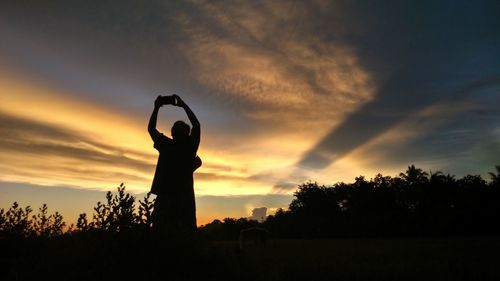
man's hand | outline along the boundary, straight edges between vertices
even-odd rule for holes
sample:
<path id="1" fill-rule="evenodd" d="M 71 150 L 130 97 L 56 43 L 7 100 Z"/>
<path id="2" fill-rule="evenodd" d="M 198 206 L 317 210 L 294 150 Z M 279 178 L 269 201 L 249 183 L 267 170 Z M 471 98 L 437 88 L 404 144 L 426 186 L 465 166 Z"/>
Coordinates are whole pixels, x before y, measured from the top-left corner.
<path id="1" fill-rule="evenodd" d="M 186 107 L 186 103 L 177 95 L 174 94 L 173 96 L 175 97 L 176 101 L 177 101 L 175 105 L 180 107 L 184 108 Z"/>
<path id="2" fill-rule="evenodd" d="M 155 108 L 159 108 L 163 105 L 161 99 L 161 95 L 159 95 L 154 102 L 154 104 Z"/>

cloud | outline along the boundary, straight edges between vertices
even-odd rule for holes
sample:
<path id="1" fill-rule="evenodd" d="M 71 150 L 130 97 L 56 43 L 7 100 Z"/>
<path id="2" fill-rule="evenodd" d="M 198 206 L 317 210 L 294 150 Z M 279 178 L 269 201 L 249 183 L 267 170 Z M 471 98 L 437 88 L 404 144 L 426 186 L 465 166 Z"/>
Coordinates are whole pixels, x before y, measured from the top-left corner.
<path id="1" fill-rule="evenodd" d="M 282 208 L 286 209 L 293 198 L 292 195 L 269 194 L 265 195 L 254 195 L 232 196 L 197 196 L 197 209 L 200 218 L 207 214 L 210 214 L 211 218 L 204 218 L 205 224 L 215 218 L 222 219 L 226 217 L 247 217 L 251 215 L 251 210 L 258 207 L 266 206 L 268 210 L 275 210 L 278 208 Z"/>
<path id="2" fill-rule="evenodd" d="M 411 122 L 412 116 L 450 100 L 463 100 L 496 84 L 498 72 L 491 62 L 499 53 L 485 47 L 488 43 L 499 44 L 493 36 L 494 30 L 485 23 L 498 22 L 487 9 L 475 6 L 435 7 L 427 2 L 421 5 L 397 4 L 389 8 L 365 4 L 356 5 L 336 3 L 326 7 L 318 14 L 317 5 L 263 3 L 233 6 L 229 3 L 198 1 L 196 7 L 203 17 L 196 17 L 197 13 L 181 13 L 177 19 L 190 41 L 182 42 L 199 82 L 217 93 L 235 101 L 245 115 L 262 126 L 261 137 L 279 137 L 278 130 L 299 132 L 302 138 L 319 141 L 306 150 L 296 163 L 297 168 L 283 178 L 276 180 L 275 190 L 294 188 L 297 182 L 306 179 L 387 132 L 404 135 L 406 127 L 397 125 L 404 121 Z M 413 140 L 425 137 L 435 131 L 428 129 L 414 132 Z M 407 18 L 428 18 L 424 24 L 416 24 Z M 441 12 L 451 7 L 449 19 L 443 19 Z M 432 122 L 441 115 L 427 116 L 426 122 Z M 369 156 L 358 154 L 360 163 Z M 413 150 L 420 150 L 416 142 L 408 143 L 416 145 Z M 269 175 L 265 170 L 256 175 Z M 447 118 L 455 118 L 456 114 L 450 114 Z M 455 24 L 449 24 L 445 20 L 452 20 Z"/>
<path id="3" fill-rule="evenodd" d="M 195 178 L 200 180 L 211 181 L 242 181 L 247 179 L 244 177 L 237 176 L 233 175 L 228 175 L 213 173 L 207 173 L 201 172 L 195 174 Z"/>
<path id="4" fill-rule="evenodd" d="M 211 171 L 213 180 L 224 174 L 229 178 L 250 176 L 277 166 L 282 167 L 292 164 L 305 147 L 310 146 L 318 136 L 335 124 L 344 113 L 336 110 L 323 110 L 333 117 L 323 117 L 320 125 L 315 115 L 324 115 L 319 111 L 304 111 L 304 107 L 328 104 L 320 99 L 334 80 L 342 89 L 344 81 L 337 76 L 358 72 L 361 79 L 358 84 L 364 84 L 364 73 L 357 69 L 352 58 L 344 58 L 342 54 L 353 55 L 343 46 L 336 47 L 335 62 L 329 52 L 333 47 L 316 40 L 309 46 L 299 43 L 304 33 L 300 30 L 293 40 L 284 41 L 289 53 L 280 55 L 278 46 L 273 47 L 273 51 L 266 51 L 271 45 L 263 45 L 255 51 L 256 42 L 231 40 L 239 30 L 227 31 L 228 26 L 215 24 L 221 20 L 207 13 L 208 3 L 186 3 L 170 6 L 158 2 L 155 9 L 140 7 L 147 16 L 133 13 L 115 14 L 102 6 L 103 12 L 94 15 L 92 8 L 84 4 L 78 4 L 70 9 L 63 3 L 47 10 L 38 4 L 9 12 L 11 15 L 30 16 L 27 22 L 17 21 L 19 17 L 7 16 L 2 20 L 9 28 L 0 29 L 2 35 L 12 39 L 0 45 L 0 56 L 8 63 L 6 73 L 16 69 L 24 80 L 35 79 L 41 86 L 35 89 L 26 89 L 23 98 L 7 95 L 8 108 L 19 107 L 35 96 L 37 103 L 43 102 L 44 106 L 27 105 L 22 112 L 7 112 L 51 123 L 61 123 L 68 128 L 81 129 L 83 124 L 100 123 L 99 129 L 86 127 L 97 139 L 106 134 L 106 143 L 119 143 L 124 137 L 117 137 L 126 131 L 135 140 L 123 143 L 128 148 L 150 145 L 143 136 L 142 125 L 149 114 L 152 97 L 157 89 L 180 90 L 196 111 L 203 125 L 202 156 L 206 163 L 223 163 L 234 168 L 232 172 Z M 211 71 L 209 65 L 198 60 L 202 54 L 197 51 L 197 36 L 190 27 L 211 26 L 207 31 L 207 36 L 226 37 L 220 42 L 235 47 L 236 54 L 228 53 L 226 66 L 220 68 L 222 75 L 207 80 L 201 79 Z M 163 130 L 163 119 L 174 120 L 185 116 L 162 109 L 159 122 Z M 339 96 L 329 94 L 330 103 L 337 103 L 337 99 L 352 99 L 348 90 L 342 90 Z M 74 117 L 96 113 L 92 105 L 110 111 L 108 115 L 98 112 L 92 120 Z M 48 94 L 37 89 L 51 87 L 63 93 L 58 97 L 47 99 Z M 257 65 L 256 73 L 261 72 L 261 76 L 252 76 L 249 68 L 256 59 L 265 63 Z M 249 57 L 239 69 L 238 52 L 248 52 Z M 318 68 L 345 70 L 325 76 Z M 273 184 L 263 180 L 253 184 L 261 190 Z M 187 26 L 178 15 L 186 14 L 195 21 Z M 269 15 L 279 14 L 279 5 L 267 7 Z M 276 75 L 277 79 L 265 80 L 266 68 L 274 66 L 269 75 Z M 251 89 L 255 83 L 264 85 L 265 91 L 259 93 Z M 71 99 L 72 103 L 55 108 L 50 104 Z M 280 15 L 273 17 L 276 32 L 280 30 Z M 122 22 L 134 23 L 132 28 L 120 28 Z M 134 124 L 134 134 L 121 124 Z M 245 13 L 233 5 L 231 14 Z M 237 76 L 219 84 L 220 77 Z M 40 108 L 49 108 L 58 114 L 48 114 Z M 77 105 L 78 114 L 73 110 L 59 110 Z M 241 72 L 244 83 L 240 83 L 237 72 Z M 215 9 L 224 9 L 223 5 L 216 4 Z M 118 8 L 126 10 L 129 2 Z M 90 105 L 82 107 L 83 100 Z M 239 87 L 229 85 L 235 81 Z M 158 16 L 158 21 L 148 20 Z M 354 100 L 366 98 L 354 96 Z M 113 115 L 119 117 L 110 122 Z M 100 46 L 97 52 L 94 45 Z"/>
<path id="5" fill-rule="evenodd" d="M 154 163 L 137 160 L 147 158 L 152 156 L 136 151 L 126 150 L 93 140 L 79 132 L 67 128 L 59 127 L 8 115 L 0 112 L 0 146 L 3 174 L 2 181 L 14 178 L 27 182 L 78 186 L 84 182 L 88 182 L 96 188 L 95 183 L 100 181 L 110 183 L 126 181 L 132 183 L 135 189 L 138 183 L 142 183 L 149 179 L 154 167 Z"/>
<path id="6" fill-rule="evenodd" d="M 475 95 L 482 94 L 483 89 L 492 87 L 498 84 L 499 71 L 491 62 L 498 59 L 498 53 L 488 46 L 499 46 L 499 42 L 494 34 L 493 23 L 499 24 L 498 17 L 494 16 L 485 5 L 459 5 L 451 7 L 437 7 L 428 3 L 423 3 L 417 7 L 407 4 L 400 3 L 389 8 L 384 8 L 365 3 L 358 5 L 346 4 L 347 16 L 357 19 L 352 34 L 345 37 L 355 49 L 362 67 L 371 73 L 377 87 L 374 98 L 360 107 L 307 151 L 297 163 L 298 169 L 324 169 L 347 155 L 352 151 L 358 149 L 391 129 L 403 120 L 410 119 L 424 109 L 442 103 L 452 107 L 454 102 Z M 408 18 L 426 19 L 420 25 Z M 422 131 L 418 137 L 424 137 L 432 131 Z M 416 151 L 417 147 L 408 147 L 412 151 Z M 405 130 L 394 133 L 404 134 Z M 433 157 L 428 152 L 427 157 Z"/>
<path id="7" fill-rule="evenodd" d="M 75 145 L 60 135 L 62 145 L 43 139 L 37 148 L 66 161 L 69 153 L 94 164 L 91 169 L 58 174 L 54 167 L 51 177 L 72 181 L 71 177 L 82 177 L 79 172 L 97 174 L 91 185 L 98 185 L 99 177 L 121 176 L 129 168 L 144 173 L 154 165 L 150 143 L 143 128 L 151 109 L 151 101 L 158 92 L 181 92 L 202 120 L 203 138 L 200 152 L 205 164 L 199 171 L 200 190 L 206 194 L 214 193 L 289 191 L 303 180 L 339 180 L 349 175 L 371 171 L 369 163 L 387 172 L 414 156 L 430 158 L 438 152 L 443 163 L 453 156 L 446 146 L 451 146 L 454 137 L 440 135 L 441 131 L 468 130 L 479 122 L 487 122 L 480 133 L 488 136 L 498 122 L 495 118 L 474 119 L 474 125 L 462 125 L 476 111 L 467 109 L 462 112 L 421 116 L 428 108 L 446 108 L 446 101 L 457 99 L 464 109 L 490 102 L 498 69 L 498 33 L 495 28 L 500 22 L 490 1 L 479 3 L 391 2 L 386 5 L 370 2 L 322 1 L 268 2 L 193 1 L 103 2 L 91 4 L 62 1 L 25 1 L 8 5 L 0 13 L 0 44 L 0 57 L 5 73 L 19 72 L 23 78 L 19 84 L 34 80 L 39 81 L 42 88 L 55 89 L 63 94 L 55 98 L 36 88 L 10 94 L 12 87 L 4 87 L 0 109 L 9 114 L 72 130 L 86 141 Z M 166 110 L 160 114 L 160 128 L 167 121 L 185 117 L 182 111 Z M 427 141 L 436 138 L 442 140 L 432 155 L 422 148 Z M 18 164 L 30 166 L 36 157 L 33 153 Z M 461 136 L 467 146 L 480 145 L 475 140 Z M 31 151 L 17 143 L 9 151 Z M 491 117 L 499 110 L 489 109 L 483 114 Z M 143 175 L 128 171 L 138 182 Z M 409 152 L 395 155 L 396 147 Z M 30 173 L 44 170 L 34 166 Z M 271 191 L 273 185 L 282 187 Z M 124 164 L 113 164 L 120 159 Z M 450 119 L 441 123 L 439 118 Z"/>
<path id="8" fill-rule="evenodd" d="M 496 77 L 491 79 L 476 81 L 452 93 L 435 93 L 432 98 L 428 95 L 420 94 L 421 101 L 411 100 L 411 103 L 407 101 L 396 101 L 391 100 L 391 94 L 387 97 L 380 97 L 375 101 L 366 105 L 358 112 L 352 115 L 339 127 L 334 129 L 315 146 L 309 152 L 305 154 L 298 164 L 299 167 L 318 169 L 324 168 L 336 160 L 344 156 L 353 150 L 360 147 L 380 135 L 389 130 L 403 120 L 411 120 L 414 115 L 418 115 L 420 110 L 426 109 L 426 107 L 434 107 L 441 111 L 436 114 L 427 115 L 428 119 L 427 122 L 434 122 L 439 121 L 438 117 L 442 112 L 447 113 L 451 109 L 456 113 L 461 113 L 452 108 L 461 102 L 467 105 L 474 102 L 472 101 L 467 102 L 466 98 L 483 90 L 499 85 L 499 81 Z M 406 128 L 400 128 L 399 130 L 395 130 L 395 134 L 405 135 Z M 409 131 L 413 134 L 418 134 L 418 131 Z M 377 112 L 378 108 L 383 112 Z M 400 90 L 404 93 L 404 88 Z M 410 89 L 415 89 L 416 86 Z"/>
<path id="9" fill-rule="evenodd" d="M 260 207 L 256 208 L 253 208 L 251 212 L 251 216 L 248 218 L 252 220 L 262 221 L 260 222 L 264 221 L 267 216 L 267 207 Z"/>
<path id="10" fill-rule="evenodd" d="M 200 13 L 182 13 L 177 17 L 180 26 L 188 40 L 182 43 L 182 47 L 195 72 L 196 79 L 216 93 L 235 103 L 245 116 L 258 123 L 263 129 L 270 128 L 275 131 L 298 130 L 308 132 L 313 138 L 340 120 L 349 112 L 370 99 L 373 87 L 369 74 L 360 66 L 355 52 L 348 46 L 339 42 L 325 42 L 320 35 L 307 32 L 318 23 L 312 19 L 314 10 L 310 6 L 295 2 L 288 4 L 269 2 L 238 4 L 199 1 L 196 6 Z M 290 29 L 299 20 L 301 25 Z"/>
<path id="11" fill-rule="evenodd" d="M 132 191 L 139 192 L 147 191 L 154 172 L 156 156 L 103 143 L 92 139 L 81 132 L 75 130 L 31 120 L 17 117 L 0 112 L 0 167 L 3 172 L 0 180 L 28 182 L 33 184 L 58 185 L 99 189 L 106 189 L 120 182 L 125 182 Z M 195 176 L 200 185 L 211 185 L 220 182 L 244 183 L 253 182 L 245 175 L 246 171 L 231 166 L 208 162 L 201 172 L 197 172 Z"/>

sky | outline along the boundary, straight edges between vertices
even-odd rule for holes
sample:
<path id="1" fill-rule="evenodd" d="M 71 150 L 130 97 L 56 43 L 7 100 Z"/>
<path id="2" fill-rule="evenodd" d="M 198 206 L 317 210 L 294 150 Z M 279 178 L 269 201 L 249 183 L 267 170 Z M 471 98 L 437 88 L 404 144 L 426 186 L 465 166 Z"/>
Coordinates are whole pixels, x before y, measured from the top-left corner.
<path id="1" fill-rule="evenodd" d="M 426 171 L 440 171 L 457 175 L 478 174 L 485 176 L 500 163 L 500 2 L 496 1 L 69 1 L 32 1 L 0 3 L 0 208 L 7 208 L 14 201 L 35 207 L 47 202 L 50 210 L 59 210 L 70 223 L 82 212 L 91 213 L 96 202 L 104 200 L 104 191 L 113 190 L 122 182 L 139 199 L 149 191 L 158 155 L 145 128 L 157 95 L 179 94 L 194 111 L 203 126 L 199 154 L 204 164 L 195 174 L 198 224 L 226 217 L 250 217 L 254 208 L 266 207 L 268 213 L 288 206 L 298 185 L 310 180 L 323 184 L 331 184 L 339 181 L 352 182 L 357 175 L 372 177 L 378 173 L 395 176 L 413 163 Z M 158 117 L 158 129 L 168 135 L 173 121 L 188 119 L 180 108 L 163 106 Z"/>

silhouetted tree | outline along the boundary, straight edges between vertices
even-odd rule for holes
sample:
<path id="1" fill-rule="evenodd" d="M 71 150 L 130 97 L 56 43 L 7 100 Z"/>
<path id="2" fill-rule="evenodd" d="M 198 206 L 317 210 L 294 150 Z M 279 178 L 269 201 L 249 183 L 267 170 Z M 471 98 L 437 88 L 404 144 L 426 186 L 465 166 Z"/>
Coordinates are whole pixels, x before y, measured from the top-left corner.
<path id="1" fill-rule="evenodd" d="M 139 200 L 139 208 L 138 213 L 136 217 L 136 220 L 139 225 L 146 227 L 152 227 L 153 219 L 152 215 L 154 207 L 154 200 L 151 200 L 151 194 L 149 191 L 143 201 Z"/>
<path id="2" fill-rule="evenodd" d="M 135 197 L 125 192 L 125 186 L 122 182 L 117 188 L 117 194 L 113 195 L 111 191 L 106 192 L 106 203 L 97 202 L 97 204 L 94 208 L 93 221 L 91 226 L 101 230 L 115 232 L 124 230 L 133 226 L 137 217 L 135 213 Z M 80 217 L 82 219 L 81 224 L 82 228 L 85 225 L 86 215 L 81 214 Z"/>
<path id="3" fill-rule="evenodd" d="M 23 208 L 15 201 L 10 208 L 6 212 L 4 209 L 0 209 L 0 236 L 19 237 L 33 237 L 37 236 L 44 237 L 54 237 L 63 234 L 65 225 L 62 215 L 57 212 L 53 214 L 48 214 L 48 208 L 46 204 L 43 204 L 36 215 L 31 216 L 32 210 L 30 206 Z"/>
<path id="4" fill-rule="evenodd" d="M 32 225 L 34 234 L 43 237 L 50 237 L 57 236 L 62 234 L 64 229 L 65 223 L 62 216 L 57 211 L 52 215 L 48 215 L 48 208 L 46 204 L 43 204 L 39 210 L 38 214 L 33 216 L 33 220 Z"/>
<path id="5" fill-rule="evenodd" d="M 491 185 L 495 187 L 500 188 L 500 165 L 496 165 L 495 168 L 496 168 L 496 172 L 490 172 L 489 174 L 491 178 Z"/>
<path id="6" fill-rule="evenodd" d="M 93 228 L 94 224 L 91 222 L 92 223 L 88 223 L 87 217 L 86 213 L 81 213 L 80 215 L 79 213 L 79 218 L 77 219 L 76 230 L 79 231 L 86 231 L 92 228 Z"/>
<path id="7" fill-rule="evenodd" d="M 255 220 L 250 220 L 246 218 L 241 218 L 237 219 L 233 218 L 226 218 L 221 221 L 217 219 L 201 227 L 200 228 L 200 233 L 206 237 L 214 239 L 229 240 L 236 240 L 239 238 L 239 234 L 241 230 L 259 225 L 259 222 Z"/>
<path id="8" fill-rule="evenodd" d="M 25 237 L 29 236 L 33 234 L 33 223 L 30 219 L 30 215 L 32 212 L 30 205 L 24 208 L 20 207 L 18 203 L 14 202 L 10 208 L 6 212 L 1 208 L 0 214 L 2 214 L 2 218 L 0 220 L 2 223 L 0 226 L 0 233 L 6 236 L 10 236 Z"/>
<path id="9" fill-rule="evenodd" d="M 428 180 L 427 176 L 429 175 L 421 169 L 417 168 L 413 165 L 410 165 L 405 173 L 400 173 L 400 177 L 409 184 L 412 185 L 426 183 Z"/>
<path id="10" fill-rule="evenodd" d="M 117 193 L 114 194 L 110 191 L 106 192 L 105 203 L 97 202 L 94 211 L 91 222 L 89 222 L 86 213 L 80 213 L 75 226 L 71 225 L 66 231 L 69 233 L 78 232 L 86 232 L 92 230 L 97 230 L 109 232 L 121 232 L 128 229 L 140 229 L 143 231 L 151 227 L 152 223 L 152 214 L 154 203 L 149 192 L 145 197 L 143 201 L 139 201 L 138 210 L 135 205 L 135 197 L 125 191 L 126 186 L 122 183 L 117 188 Z M 48 207 L 45 203 L 38 210 L 38 214 L 32 215 L 32 210 L 30 206 L 24 208 L 20 207 L 18 203 L 14 202 L 8 210 L 0 209 L 0 236 L 23 237 L 55 237 L 63 234 L 66 226 L 62 215 L 58 212 L 51 214 L 48 213 Z"/>
<path id="11" fill-rule="evenodd" d="M 280 209 L 261 223 L 245 218 L 228 218 L 214 221 L 201 227 L 199 232 L 212 239 L 235 240 L 242 229 L 258 226 L 267 229 L 271 237 L 294 238 L 339 237 L 357 237 L 439 235 L 461 235 L 500 234 L 500 188 L 499 189 L 500 166 L 496 166 L 496 173 L 490 173 L 491 181 L 487 182 L 479 175 L 467 175 L 458 179 L 453 176 L 439 171 L 427 173 L 411 164 L 405 172 L 396 177 L 384 176 L 380 174 L 369 180 L 362 176 L 356 177 L 353 183 L 340 182 L 329 186 L 310 181 L 299 185 L 287 210 Z M 85 213 L 79 215 L 76 225 L 76 232 L 97 230 L 115 233 L 130 229 L 145 231 L 151 227 L 154 202 L 149 193 L 135 207 L 135 197 L 127 193 L 122 182 L 117 189 L 117 193 L 107 192 L 105 203 L 97 202 L 91 223 Z M 62 216 L 57 212 L 49 216 L 47 205 L 43 205 L 37 214 L 32 216 L 32 210 L 30 206 L 23 208 L 16 201 L 8 210 L 0 209 L 0 236 L 26 237 L 35 236 L 52 237 L 61 235 L 65 226 Z"/>
<path id="12" fill-rule="evenodd" d="M 360 175 L 353 183 L 337 183 L 331 186 L 321 186 L 316 183 L 309 182 L 299 186 L 288 209 L 267 218 L 263 225 L 274 235 L 281 237 L 332 237 L 426 235 L 455 235 L 500 234 L 500 226 L 496 223 L 500 218 L 500 189 L 494 187 L 498 180 L 498 175 L 491 172 L 492 180 L 489 184 L 478 175 L 468 175 L 456 180 L 454 176 L 440 172 L 427 173 L 411 164 L 405 173 L 393 178 L 379 174 L 369 181 Z"/>
<path id="13" fill-rule="evenodd" d="M 133 226 L 134 221 L 136 216 L 134 215 L 135 203 L 135 197 L 125 192 L 125 187 L 122 182 L 118 188 L 118 193 L 114 196 L 113 201 L 111 215 L 111 226 L 113 230 L 122 231 Z"/>

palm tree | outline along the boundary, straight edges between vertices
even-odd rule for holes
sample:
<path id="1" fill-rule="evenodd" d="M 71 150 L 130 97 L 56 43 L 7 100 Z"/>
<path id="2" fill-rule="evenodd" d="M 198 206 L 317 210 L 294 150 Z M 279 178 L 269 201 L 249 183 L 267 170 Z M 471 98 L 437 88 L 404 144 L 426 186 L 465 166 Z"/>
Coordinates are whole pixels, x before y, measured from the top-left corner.
<path id="1" fill-rule="evenodd" d="M 431 170 L 429 179 L 431 183 L 438 183 L 436 184 L 442 183 L 445 179 L 446 177 L 441 171 L 433 172 Z"/>
<path id="2" fill-rule="evenodd" d="M 428 174 L 421 169 L 417 168 L 413 165 L 410 165 L 405 173 L 400 173 L 400 177 L 407 182 L 411 184 L 413 184 L 424 183 L 428 181 L 428 177 L 427 179 Z"/>
<path id="3" fill-rule="evenodd" d="M 455 181 L 455 177 L 452 175 L 448 174 L 446 175 L 440 171 L 434 172 L 431 171 L 430 173 L 429 180 L 432 184 L 437 184 L 437 185 L 449 183 L 453 183 Z"/>
<path id="4" fill-rule="evenodd" d="M 496 174 L 492 172 L 489 172 L 489 174 L 491 178 L 492 182 L 490 183 L 494 186 L 500 186 L 500 165 L 497 165 L 495 166 L 496 170 Z"/>

